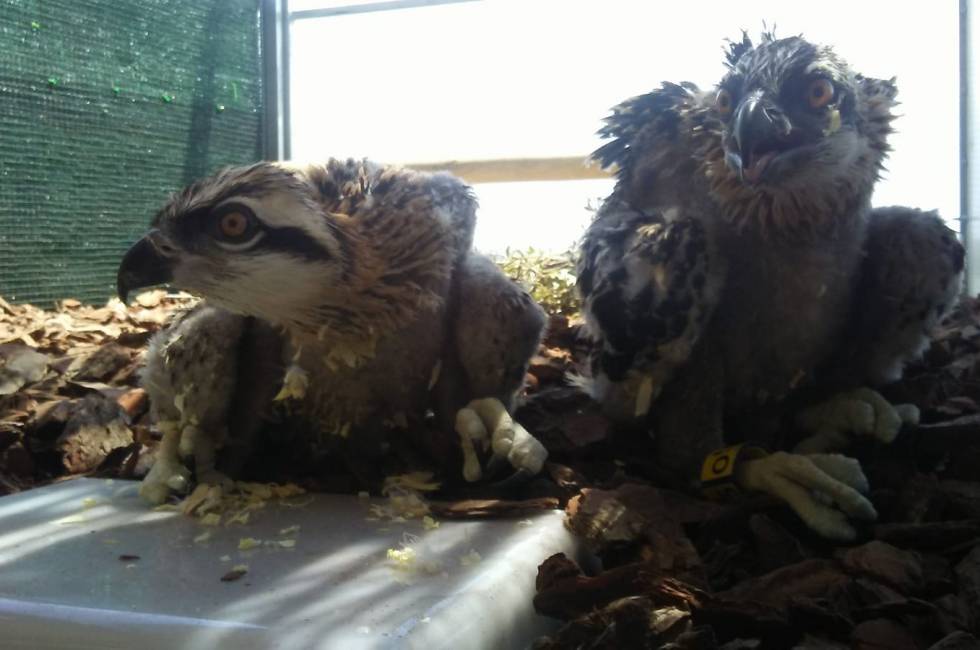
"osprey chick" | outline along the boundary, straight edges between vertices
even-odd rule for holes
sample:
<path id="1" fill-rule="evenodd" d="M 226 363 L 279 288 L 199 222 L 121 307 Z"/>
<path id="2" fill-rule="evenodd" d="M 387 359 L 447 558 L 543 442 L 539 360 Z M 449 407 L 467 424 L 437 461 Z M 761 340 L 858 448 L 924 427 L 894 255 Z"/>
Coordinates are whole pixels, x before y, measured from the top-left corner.
<path id="1" fill-rule="evenodd" d="M 254 430 L 258 416 L 277 391 L 318 435 L 355 438 L 359 433 L 401 428 L 421 420 L 431 406 L 444 426 L 458 428 L 464 450 L 466 479 L 475 481 L 482 473 L 473 445 L 492 446 L 495 456 L 507 458 L 521 473 L 537 473 L 546 455 L 542 446 L 508 416 L 544 327 L 545 314 L 522 289 L 505 277 L 490 260 L 471 251 L 476 202 L 467 186 L 448 174 L 426 174 L 364 162 L 332 160 L 325 164 L 301 166 L 273 163 L 226 169 L 175 194 L 154 218 L 151 231 L 128 251 L 119 269 L 119 293 L 123 298 L 134 289 L 164 282 L 202 297 L 207 302 L 157 336 L 150 346 L 144 381 L 164 437 L 159 459 L 141 489 L 147 499 L 158 503 L 173 489 L 183 489 L 190 475 L 177 456 L 194 456 L 198 479 L 215 480 L 215 450 L 230 429 L 236 446 Z M 238 449 L 232 469 L 245 451 Z"/>
<path id="2" fill-rule="evenodd" d="M 733 460 L 735 451 L 711 455 L 728 441 L 765 439 L 764 420 L 792 411 L 799 427 L 813 435 L 797 451 L 818 452 L 844 441 L 845 432 L 867 433 L 890 442 L 904 421 L 917 420 L 915 407 L 893 407 L 867 386 L 898 379 L 905 363 L 924 350 L 930 328 L 955 305 L 963 268 L 963 248 L 936 214 L 901 207 L 872 209 L 869 202 L 887 151 L 896 88 L 893 82 L 862 77 L 831 49 L 797 38 L 777 39 L 766 34 L 756 47 L 746 37 L 728 49 L 728 72 L 714 90 L 704 92 L 691 83 L 669 84 L 616 106 L 600 134 L 611 140 L 593 155 L 605 166 L 618 165 L 617 185 L 591 225 L 582 244 L 578 280 L 588 324 L 596 343 L 591 363 L 594 395 L 612 417 L 652 424 L 659 462 L 676 483 L 693 484 L 713 472 L 705 458 Z M 730 478 L 749 488 L 765 490 L 787 501 L 810 527 L 827 536 L 848 539 L 856 534 L 848 519 L 874 519 L 874 507 L 862 494 L 868 484 L 856 460 L 829 454 L 780 454 L 740 461 Z"/>

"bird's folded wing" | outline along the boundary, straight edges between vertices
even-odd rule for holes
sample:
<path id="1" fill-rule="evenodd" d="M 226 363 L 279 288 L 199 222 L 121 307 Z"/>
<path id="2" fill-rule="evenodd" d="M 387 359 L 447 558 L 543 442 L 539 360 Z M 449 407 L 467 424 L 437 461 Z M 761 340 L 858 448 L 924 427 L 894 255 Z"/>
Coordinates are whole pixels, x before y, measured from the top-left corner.
<path id="1" fill-rule="evenodd" d="M 596 340 L 592 361 L 592 372 L 598 397 L 610 397 L 604 387 L 611 383 L 630 384 L 638 377 L 642 379 L 632 391 L 647 391 L 653 399 L 676 367 L 685 363 L 699 338 L 717 301 L 719 277 L 712 267 L 704 229 L 700 221 L 692 218 L 669 220 L 661 213 L 648 214 L 633 210 L 621 203 L 608 202 L 584 239 L 578 279 L 590 332 Z"/>
<path id="2" fill-rule="evenodd" d="M 677 366 L 685 364 L 715 306 L 723 277 L 722 263 L 712 258 L 707 229 L 715 204 L 708 194 L 699 148 L 706 121 L 714 119 L 706 106 L 706 95 L 691 84 L 666 84 L 652 92 L 626 101 L 615 108 L 599 135 L 612 139 L 592 155 L 605 166 L 617 165 L 618 185 L 612 196 L 604 203 L 584 238 L 578 272 L 578 283 L 591 333 L 597 341 L 592 360 L 593 394 L 606 404 L 623 402 L 621 407 L 612 407 L 610 414 L 641 415 Z M 622 401 L 609 391 L 627 392 Z"/>

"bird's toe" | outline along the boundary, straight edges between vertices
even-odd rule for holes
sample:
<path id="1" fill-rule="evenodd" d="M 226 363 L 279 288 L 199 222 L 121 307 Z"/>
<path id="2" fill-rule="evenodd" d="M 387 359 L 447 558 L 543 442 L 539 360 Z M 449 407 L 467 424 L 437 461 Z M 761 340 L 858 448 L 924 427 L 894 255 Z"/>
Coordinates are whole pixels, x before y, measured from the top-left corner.
<path id="1" fill-rule="evenodd" d="M 821 507 L 803 520 L 809 528 L 824 538 L 844 542 L 853 541 L 857 536 L 857 531 L 844 514 L 837 510 L 827 507 Z"/>
<path id="2" fill-rule="evenodd" d="M 911 426 L 916 426 L 920 423 L 921 414 L 920 409 L 914 404 L 898 404 L 893 407 L 904 424 Z"/>
<path id="3" fill-rule="evenodd" d="M 535 475 L 540 472 L 548 456 L 546 448 L 522 426 L 515 423 L 514 430 L 514 435 L 508 456 L 508 459 L 515 468 L 525 470 Z"/>
<path id="4" fill-rule="evenodd" d="M 215 469 L 210 469 L 202 472 L 198 472 L 197 479 L 198 485 L 207 485 L 220 487 L 224 491 L 228 491 L 232 489 L 234 485 L 234 481 L 227 475 Z"/>
<path id="5" fill-rule="evenodd" d="M 838 395 L 829 400 L 806 409 L 797 416 L 797 422 L 801 428 L 815 434 L 798 444 L 796 452 L 811 453 L 845 447 L 853 436 L 870 436 L 885 444 L 893 442 L 900 432 L 904 424 L 917 424 L 919 415 L 918 409 L 913 405 L 892 405 L 878 392 L 869 388 L 862 388 Z"/>
<path id="6" fill-rule="evenodd" d="M 467 407 L 459 410 L 456 415 L 455 424 L 455 429 L 460 438 L 460 442 L 463 459 L 463 466 L 462 471 L 464 478 L 467 482 L 474 482 L 482 479 L 483 473 L 477 447 L 485 448 L 488 434 L 481 418 L 474 410 Z"/>
<path id="7" fill-rule="evenodd" d="M 150 504 L 156 505 L 163 504 L 172 492 L 185 493 L 190 486 L 190 471 L 180 463 L 158 459 L 142 482 L 139 491 L 140 496 Z"/>
<path id="8" fill-rule="evenodd" d="M 903 426 L 903 419 L 899 411 L 878 392 L 869 388 L 860 388 L 849 394 L 851 398 L 868 405 L 873 410 L 873 427 L 868 431 L 859 431 L 855 433 L 870 434 L 880 441 L 887 444 L 892 442 L 897 436 Z"/>
<path id="9" fill-rule="evenodd" d="M 165 480 L 165 485 L 175 492 L 180 493 L 187 493 L 191 485 L 191 474 L 186 468 L 180 466 L 175 468 Z"/>
<path id="10" fill-rule="evenodd" d="M 493 398 L 472 400 L 469 405 L 457 412 L 455 427 L 460 437 L 464 460 L 464 477 L 469 481 L 478 480 L 482 475 L 495 475 L 505 462 L 515 469 L 534 475 L 540 472 L 548 453 L 543 445 L 511 417 L 501 402 Z M 488 443 L 493 453 L 487 464 L 486 473 L 482 471 L 474 442 L 478 442 L 485 449 Z"/>
<path id="11" fill-rule="evenodd" d="M 138 492 L 141 498 L 150 505 L 159 505 L 165 502 L 171 493 L 171 489 L 164 483 L 144 480 L 140 486 Z"/>
<path id="12" fill-rule="evenodd" d="M 867 493 L 871 487 L 859 463 L 856 459 L 838 454 L 811 454 L 806 456 L 822 471 L 834 479 L 862 493 Z"/>

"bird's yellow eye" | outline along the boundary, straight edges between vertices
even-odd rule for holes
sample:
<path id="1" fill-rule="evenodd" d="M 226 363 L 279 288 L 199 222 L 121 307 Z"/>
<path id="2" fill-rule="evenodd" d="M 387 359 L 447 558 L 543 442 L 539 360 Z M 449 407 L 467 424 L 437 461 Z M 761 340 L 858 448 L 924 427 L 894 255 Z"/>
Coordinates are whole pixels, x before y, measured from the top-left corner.
<path id="1" fill-rule="evenodd" d="M 815 109 L 824 107 L 831 102 L 834 97 L 834 87 L 831 81 L 822 78 L 813 80 L 808 86 L 806 95 L 809 106 Z"/>
<path id="2" fill-rule="evenodd" d="M 249 226 L 249 221 L 247 216 L 240 212 L 234 211 L 222 215 L 218 224 L 221 234 L 228 238 L 233 239 L 238 238 L 245 234 Z"/>
<path id="3" fill-rule="evenodd" d="M 717 92 L 715 104 L 720 115 L 726 116 L 732 112 L 732 98 L 731 94 L 728 90 L 722 89 Z"/>

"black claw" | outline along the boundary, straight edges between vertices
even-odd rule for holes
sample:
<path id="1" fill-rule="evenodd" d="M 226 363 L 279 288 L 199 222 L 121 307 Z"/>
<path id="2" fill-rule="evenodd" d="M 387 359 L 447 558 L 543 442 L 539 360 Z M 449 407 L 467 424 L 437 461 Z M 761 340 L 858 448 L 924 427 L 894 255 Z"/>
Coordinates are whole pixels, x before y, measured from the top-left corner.
<path id="1" fill-rule="evenodd" d="M 515 471 L 513 474 L 506 478 L 491 484 L 491 487 L 498 489 L 510 489 L 520 487 L 525 485 L 533 479 L 535 475 L 526 469 L 521 468 Z"/>
<path id="2" fill-rule="evenodd" d="M 509 462 L 504 457 L 496 455 L 492 455 L 486 464 L 484 471 L 484 477 L 493 477 L 502 474 L 504 471 L 512 468 Z"/>

